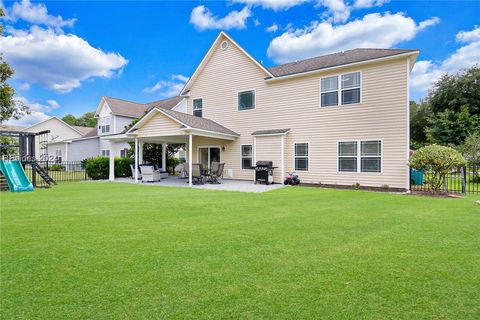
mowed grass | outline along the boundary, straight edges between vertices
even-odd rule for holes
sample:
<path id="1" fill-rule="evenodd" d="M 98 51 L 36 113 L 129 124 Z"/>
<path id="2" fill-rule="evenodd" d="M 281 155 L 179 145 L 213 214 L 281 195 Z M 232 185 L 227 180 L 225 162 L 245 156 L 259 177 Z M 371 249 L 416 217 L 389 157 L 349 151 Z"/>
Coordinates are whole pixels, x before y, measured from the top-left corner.
<path id="1" fill-rule="evenodd" d="M 261 194 L 255 194 L 108 183 L 82 182 L 58 185 L 50 189 L 21 194 L 1 193 L 1 319 L 217 319 L 221 318 L 270 319 L 480 319 L 480 206 L 474 204 L 475 198 L 457 199 L 432 198 L 358 191 L 292 187 Z"/>

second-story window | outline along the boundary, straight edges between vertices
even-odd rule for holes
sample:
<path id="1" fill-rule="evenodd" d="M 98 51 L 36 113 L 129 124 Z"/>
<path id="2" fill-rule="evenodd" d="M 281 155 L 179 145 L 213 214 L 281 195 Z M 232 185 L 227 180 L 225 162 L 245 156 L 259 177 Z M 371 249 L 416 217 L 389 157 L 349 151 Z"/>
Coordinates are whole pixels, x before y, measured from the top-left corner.
<path id="1" fill-rule="evenodd" d="M 360 103 L 360 72 L 351 73 L 342 75 L 342 92 L 341 96 L 343 105 L 348 104 Z"/>
<path id="2" fill-rule="evenodd" d="M 327 107 L 360 103 L 361 92 L 361 74 L 359 72 L 345 74 L 325 77 L 321 78 L 321 107 Z"/>
<path id="3" fill-rule="evenodd" d="M 255 109 L 255 90 L 250 90 L 248 91 L 238 92 L 238 111 L 253 109 Z"/>
<path id="4" fill-rule="evenodd" d="M 198 117 L 202 117 L 203 115 L 203 99 L 194 99 L 193 102 L 193 115 Z"/>

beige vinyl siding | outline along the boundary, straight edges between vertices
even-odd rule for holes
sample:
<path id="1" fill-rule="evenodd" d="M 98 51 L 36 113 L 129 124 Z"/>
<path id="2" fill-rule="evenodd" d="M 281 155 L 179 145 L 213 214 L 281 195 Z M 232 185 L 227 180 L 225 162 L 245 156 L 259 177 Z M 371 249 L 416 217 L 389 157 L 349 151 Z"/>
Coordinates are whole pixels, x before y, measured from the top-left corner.
<path id="1" fill-rule="evenodd" d="M 256 137 L 256 161 L 273 161 L 273 166 L 278 168 L 274 169 L 274 183 L 282 183 L 283 179 L 283 175 L 281 173 L 281 136 L 275 135 L 277 136 L 260 136 Z"/>
<path id="2" fill-rule="evenodd" d="M 161 113 L 157 111 L 157 112 L 154 116 L 141 126 L 139 128 L 137 132 L 139 138 L 144 137 L 164 136 L 181 135 L 185 134 L 180 130 L 182 125 Z"/>
<path id="3" fill-rule="evenodd" d="M 292 128 L 285 140 L 285 171 L 294 170 L 293 153 L 294 143 L 309 142 L 309 172 L 299 172 L 302 182 L 350 185 L 356 183 L 367 186 L 387 186 L 405 189 L 407 181 L 407 59 L 403 58 L 351 68 L 267 83 L 264 79 L 267 75 L 232 44 L 224 51 L 217 48 L 196 81 L 192 85 L 188 102 L 188 113 L 192 114 L 192 99 L 199 97 L 203 98 L 203 115 L 225 126 L 242 136 L 229 144 L 224 159 L 228 159 L 226 166 L 235 168 L 234 177 L 241 179 L 251 179 L 252 173 L 247 170 L 240 170 L 240 145 L 253 143 L 252 131 L 264 129 Z M 337 173 L 337 140 L 377 140 L 383 140 L 383 164 L 381 173 Z M 320 108 L 320 77 L 361 71 L 361 103 L 343 106 Z M 256 89 L 256 110 L 237 111 L 237 91 Z M 271 146 L 261 146 L 258 141 L 255 157 L 258 161 L 262 150 L 270 150 Z M 276 155 L 272 153 L 266 160 L 276 161 Z"/>

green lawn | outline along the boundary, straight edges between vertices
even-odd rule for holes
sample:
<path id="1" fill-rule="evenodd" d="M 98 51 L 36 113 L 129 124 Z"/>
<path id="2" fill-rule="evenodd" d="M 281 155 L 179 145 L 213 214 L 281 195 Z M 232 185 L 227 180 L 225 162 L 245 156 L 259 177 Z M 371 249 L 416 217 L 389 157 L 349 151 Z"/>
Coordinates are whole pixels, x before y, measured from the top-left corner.
<path id="1" fill-rule="evenodd" d="M 333 319 L 480 319 L 480 206 L 474 204 L 474 197 L 463 199 L 432 198 L 358 191 L 309 188 L 285 188 L 262 194 L 252 194 L 91 182 L 60 184 L 50 189 L 21 194 L 1 193 L 1 319 L 158 319 L 162 318 Z"/>

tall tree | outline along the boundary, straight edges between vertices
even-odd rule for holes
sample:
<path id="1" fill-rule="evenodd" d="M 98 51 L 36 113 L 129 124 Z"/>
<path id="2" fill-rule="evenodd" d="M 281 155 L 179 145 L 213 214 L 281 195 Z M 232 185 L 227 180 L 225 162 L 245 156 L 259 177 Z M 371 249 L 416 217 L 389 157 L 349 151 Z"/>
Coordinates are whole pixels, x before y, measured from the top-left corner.
<path id="1" fill-rule="evenodd" d="M 428 103 L 423 100 L 418 103 L 414 101 L 410 101 L 410 128 L 411 146 L 413 149 L 417 149 L 427 144 L 427 140 L 426 129 L 429 123 L 428 122 L 429 115 L 431 114 L 431 110 Z"/>
<path id="2" fill-rule="evenodd" d="M 0 52 L 0 108 L 1 106 L 0 115 L 0 123 L 4 122 L 10 119 L 19 119 L 24 115 L 29 113 L 29 108 L 24 104 L 20 101 L 14 99 L 15 91 L 6 81 L 14 75 L 14 71 L 7 63 L 3 58 L 3 56 Z M 0 23 L 0 37 L 3 37 L 3 27 Z M 0 17 L 4 16 L 3 9 L 0 8 Z"/>
<path id="3" fill-rule="evenodd" d="M 426 133 L 429 141 L 435 143 L 444 144 L 461 145 L 469 135 L 480 131 L 480 67 L 476 66 L 457 74 L 445 74 L 439 81 L 435 83 L 427 98 L 427 102 L 432 113 L 428 116 L 428 125 L 426 129 Z"/>
<path id="4" fill-rule="evenodd" d="M 65 115 L 62 119 L 62 120 L 71 125 L 87 127 L 95 127 L 97 122 L 94 116 L 96 114 L 93 112 L 88 112 L 77 118 L 73 115 L 69 114 Z"/>

